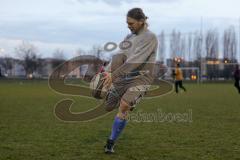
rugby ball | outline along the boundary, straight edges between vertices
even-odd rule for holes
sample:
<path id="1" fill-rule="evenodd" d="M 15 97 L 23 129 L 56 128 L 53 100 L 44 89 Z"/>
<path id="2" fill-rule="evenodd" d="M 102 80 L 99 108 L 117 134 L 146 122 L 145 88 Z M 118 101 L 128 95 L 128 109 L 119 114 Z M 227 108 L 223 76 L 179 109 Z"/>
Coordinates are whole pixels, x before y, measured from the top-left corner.
<path id="1" fill-rule="evenodd" d="M 103 80 L 101 79 L 105 76 L 104 73 L 99 73 L 95 75 L 92 79 L 90 83 L 90 87 L 92 96 L 97 99 L 101 99 L 105 98 L 106 94 L 107 94 L 107 90 L 104 86 L 104 84 L 103 86 L 105 80 Z"/>

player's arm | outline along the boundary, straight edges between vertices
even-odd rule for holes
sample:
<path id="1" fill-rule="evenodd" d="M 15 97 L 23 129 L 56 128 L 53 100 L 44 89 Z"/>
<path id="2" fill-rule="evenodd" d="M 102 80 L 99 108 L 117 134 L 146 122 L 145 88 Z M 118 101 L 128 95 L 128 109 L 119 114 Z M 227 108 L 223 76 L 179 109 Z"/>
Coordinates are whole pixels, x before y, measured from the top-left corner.
<path id="1" fill-rule="evenodd" d="M 175 77 L 176 75 L 176 71 L 174 70 L 172 70 L 172 76 Z"/>

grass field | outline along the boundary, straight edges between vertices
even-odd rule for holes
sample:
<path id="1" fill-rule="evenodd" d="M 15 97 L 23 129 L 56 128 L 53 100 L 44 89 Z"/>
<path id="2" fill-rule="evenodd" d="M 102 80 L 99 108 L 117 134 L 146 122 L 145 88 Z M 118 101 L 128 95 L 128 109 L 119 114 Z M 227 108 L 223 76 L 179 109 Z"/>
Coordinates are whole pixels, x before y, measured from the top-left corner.
<path id="1" fill-rule="evenodd" d="M 64 122 L 57 119 L 53 113 L 54 105 L 60 100 L 64 98 L 73 98 L 77 104 L 73 106 L 72 111 L 83 111 L 100 102 L 89 98 L 64 96 L 56 93 L 49 89 L 46 81 L 10 81 L 0 80 L 0 160 L 6 160 L 10 159 L 15 160 L 21 159 L 28 160 L 98 160 L 128 160 L 197 160 L 201 159 L 206 160 L 240 160 L 240 96 L 236 91 L 232 84 L 185 84 L 189 92 L 178 94 L 172 93 L 161 97 L 150 99 L 146 99 L 141 102 L 133 113 L 142 112 L 154 113 L 159 109 L 163 112 L 177 114 L 192 111 L 192 122 L 141 122 L 129 121 L 127 126 L 119 139 L 115 148 L 116 153 L 112 155 L 105 155 L 103 152 L 103 147 L 110 131 L 115 111 L 100 119 L 89 122 Z"/>

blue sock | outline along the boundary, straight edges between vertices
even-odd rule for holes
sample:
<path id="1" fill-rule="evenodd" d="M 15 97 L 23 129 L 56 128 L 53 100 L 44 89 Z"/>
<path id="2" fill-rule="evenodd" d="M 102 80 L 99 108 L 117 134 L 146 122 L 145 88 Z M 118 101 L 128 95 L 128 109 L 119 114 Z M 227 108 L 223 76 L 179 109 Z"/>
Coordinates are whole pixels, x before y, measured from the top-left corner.
<path id="1" fill-rule="evenodd" d="M 116 116 L 113 123 L 111 136 L 110 137 L 111 140 L 115 141 L 118 137 L 126 125 L 127 121 L 125 120 L 123 120 Z"/>

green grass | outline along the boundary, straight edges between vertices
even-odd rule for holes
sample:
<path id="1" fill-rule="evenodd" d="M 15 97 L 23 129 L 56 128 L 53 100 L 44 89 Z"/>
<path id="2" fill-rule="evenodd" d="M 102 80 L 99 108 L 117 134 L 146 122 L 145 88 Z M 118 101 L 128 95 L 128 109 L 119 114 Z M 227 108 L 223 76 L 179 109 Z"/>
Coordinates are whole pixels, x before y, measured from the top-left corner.
<path id="1" fill-rule="evenodd" d="M 172 93 L 161 97 L 150 99 L 146 99 L 141 102 L 133 113 L 142 112 L 154 113 L 159 109 L 166 113 L 184 113 L 191 109 L 192 111 L 192 122 L 142 122 L 141 123 L 130 121 L 119 139 L 115 148 L 116 153 L 113 155 L 105 155 L 103 152 L 103 146 L 110 132 L 112 122 L 115 112 L 97 120 L 89 122 L 75 122 L 73 123 L 60 121 L 53 114 L 54 105 L 60 100 L 64 98 L 73 98 L 76 102 L 71 111 L 83 111 L 100 102 L 92 99 L 74 96 L 75 97 L 59 95 L 48 88 L 47 81 L 10 81 L 0 80 L 0 160 L 5 160 L 10 159 L 15 160 L 19 159 L 30 160 L 45 160 L 49 159 L 54 160 L 91 160 L 95 159 L 114 160 L 124 160 L 128 159 L 133 160 L 175 160 L 206 159 L 213 160 L 240 159 L 240 96 L 236 91 L 232 84 L 185 84 L 189 92 L 178 94 Z"/>

